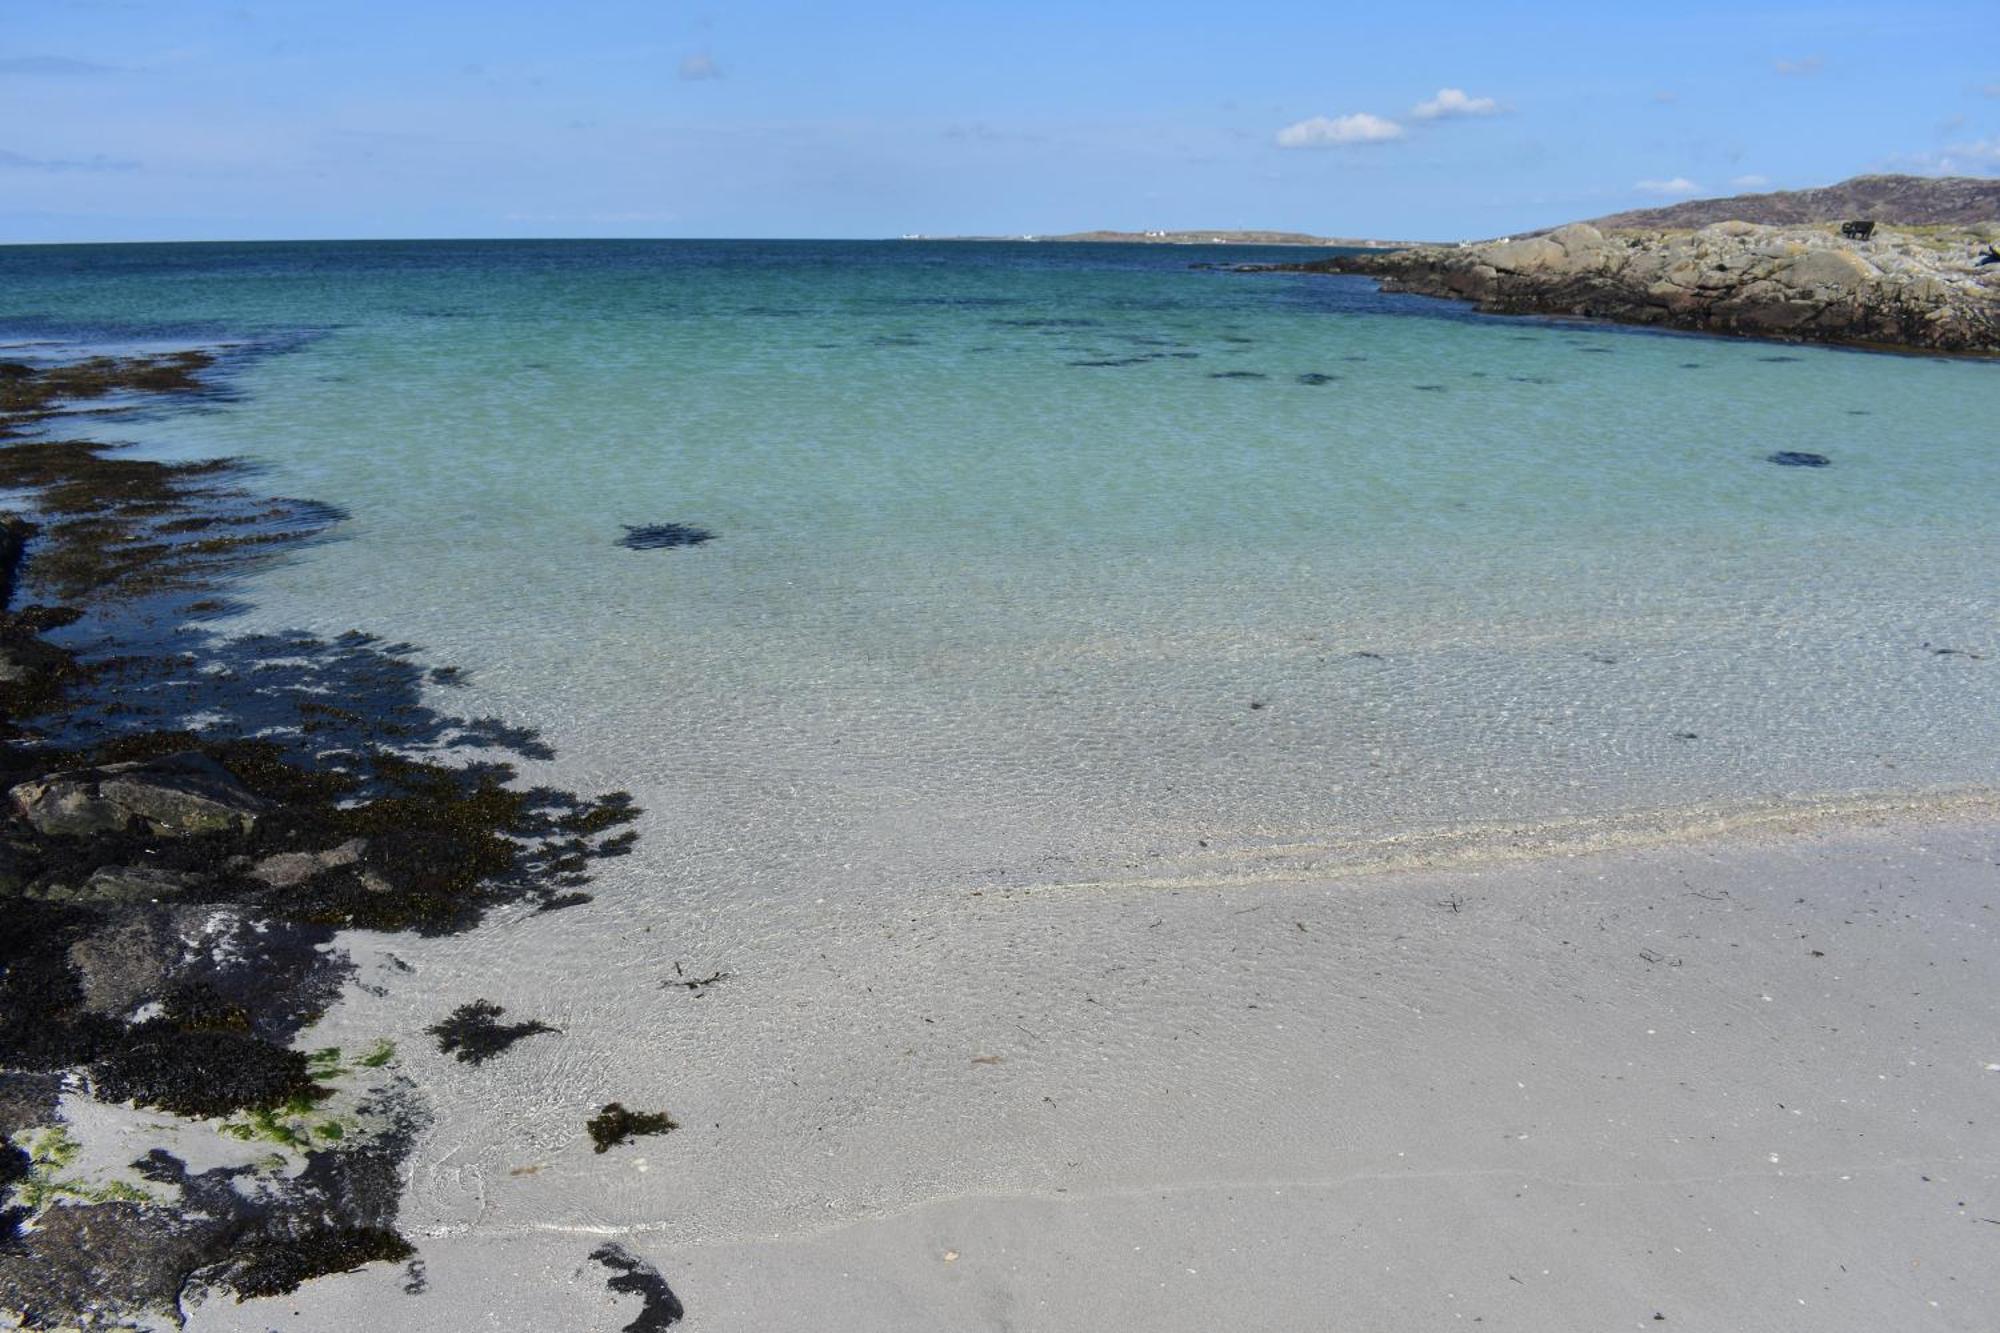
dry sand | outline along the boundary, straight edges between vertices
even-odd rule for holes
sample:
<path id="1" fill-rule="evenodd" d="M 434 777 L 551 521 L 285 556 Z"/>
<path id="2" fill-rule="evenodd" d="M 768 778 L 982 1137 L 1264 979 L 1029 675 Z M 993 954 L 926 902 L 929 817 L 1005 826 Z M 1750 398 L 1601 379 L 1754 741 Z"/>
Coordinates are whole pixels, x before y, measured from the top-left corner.
<path id="1" fill-rule="evenodd" d="M 590 1251 L 610 1239 L 659 1269 L 699 1331 L 1418 1329 L 1985 1330 L 2000 1305 L 2000 819 L 1958 814 L 1487 866 L 1203 891 L 1101 888 L 717 907 L 643 898 L 492 929 L 399 954 L 410 979 L 346 1004 L 330 1025 L 357 1033 L 412 1023 L 470 988 L 565 1028 L 476 1071 L 413 1048 L 408 1069 L 440 1113 L 415 1155 L 404 1221 L 422 1249 L 423 1284 L 387 1267 L 313 1283 L 289 1298 L 199 1308 L 192 1329 L 645 1329 L 637 1296 L 611 1292 Z M 576 1112 L 613 1098 L 674 1111 L 681 1131 L 593 1155 Z M 733 974 L 703 994 L 657 987 L 674 961 Z"/>

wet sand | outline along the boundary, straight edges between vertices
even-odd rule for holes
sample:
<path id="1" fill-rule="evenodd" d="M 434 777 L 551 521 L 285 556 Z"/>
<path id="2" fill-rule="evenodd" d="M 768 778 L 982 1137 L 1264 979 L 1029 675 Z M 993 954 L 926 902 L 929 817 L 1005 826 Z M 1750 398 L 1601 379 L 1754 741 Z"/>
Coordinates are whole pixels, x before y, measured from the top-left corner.
<path id="1" fill-rule="evenodd" d="M 1759 830 L 1718 840 L 1426 872 L 1207 890 L 1093 888 L 769 904 L 618 903 L 622 938 L 560 995 L 506 922 L 410 959 L 425 989 L 475 954 L 512 1015 L 558 1018 L 566 1035 L 517 1046 L 505 1084 L 414 1050 L 409 1073 L 439 1100 L 438 1130 L 418 1144 L 401 1223 L 421 1250 L 422 1280 L 387 1266 L 315 1282 L 286 1298 L 199 1308 L 192 1329 L 648 1329 L 639 1288 L 590 1255 L 608 1242 L 660 1273 L 696 1330 L 1550 1328 L 1985 1329 L 2000 1296 L 2000 952 L 2000 817 L 1961 810 L 1947 817 Z M 719 960 L 730 977 L 698 994 L 663 990 L 655 1025 L 639 1035 L 610 1020 L 606 1000 L 663 959 Z M 594 1155 L 569 1108 L 612 1098 L 672 1109 L 682 1130 Z M 359 993 L 330 1022 L 381 1027 L 400 1000 Z"/>

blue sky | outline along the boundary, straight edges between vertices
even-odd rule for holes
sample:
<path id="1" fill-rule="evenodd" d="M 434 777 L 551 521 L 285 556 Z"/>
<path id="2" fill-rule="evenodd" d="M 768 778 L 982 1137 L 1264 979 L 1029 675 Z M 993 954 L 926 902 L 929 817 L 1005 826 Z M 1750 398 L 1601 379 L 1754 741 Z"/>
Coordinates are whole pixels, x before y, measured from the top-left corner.
<path id="1" fill-rule="evenodd" d="M 286 3 L 126 0 L 0 0 L 0 241 L 405 236 L 865 236 L 1166 227 L 1261 227 L 1413 238 L 1489 235 L 1695 194 L 1819 184 L 1871 170 L 2000 174 L 2000 47 L 1987 3 L 1414 5 L 968 2 L 704 5 L 613 0 L 290 0 Z"/>

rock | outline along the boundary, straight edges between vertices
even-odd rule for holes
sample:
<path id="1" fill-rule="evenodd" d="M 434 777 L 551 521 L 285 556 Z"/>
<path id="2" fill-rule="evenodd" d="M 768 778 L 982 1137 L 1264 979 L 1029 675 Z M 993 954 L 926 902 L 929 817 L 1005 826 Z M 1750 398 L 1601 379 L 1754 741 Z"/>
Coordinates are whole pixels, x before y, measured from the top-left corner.
<path id="1" fill-rule="evenodd" d="M 1385 290 L 1472 300 L 1491 313 L 1573 315 L 1712 332 L 1965 353 L 2000 353 L 2000 284 L 1982 280 L 1977 260 L 1984 242 L 1971 227 L 1945 236 L 1879 229 L 1867 240 L 1843 240 L 1831 227 L 1765 226 L 1724 219 L 1693 232 L 1606 232 L 1587 224 L 1572 224 L 1545 235 L 1494 242 L 1350 255 L 1280 267 L 1304 271 L 1361 273 L 1379 277 Z"/>
<path id="2" fill-rule="evenodd" d="M 70 946 L 68 959 L 79 980 L 84 1011 L 114 1017 L 129 1015 L 140 1004 L 160 997 L 170 971 L 178 961 L 182 944 L 167 912 L 127 913 Z"/>
<path id="3" fill-rule="evenodd" d="M 0 684 L 27 685 L 49 679 L 65 670 L 73 660 L 69 653 L 32 635 L 14 635 L 0 640 Z"/>
<path id="4" fill-rule="evenodd" d="M 99 867 L 81 884 L 55 884 L 29 889 L 24 896 L 55 902 L 101 905 L 145 903 L 182 896 L 197 882 L 193 877 L 156 867 L 138 866 Z"/>
<path id="5" fill-rule="evenodd" d="M 365 839 L 355 838 L 327 850 L 315 852 L 296 852 L 275 854 L 255 863 L 247 872 L 250 877 L 274 888 L 292 888 L 324 872 L 353 865 L 360 861 L 368 845 Z"/>
<path id="6" fill-rule="evenodd" d="M 1782 466 L 1816 468 L 1830 466 L 1831 460 L 1824 455 L 1801 451 L 1779 451 L 1768 455 L 1767 461 Z"/>
<path id="7" fill-rule="evenodd" d="M 79 836 L 111 832 L 143 833 L 161 837 L 248 832 L 271 805 L 244 788 L 226 769 L 196 751 L 155 759 L 61 772 L 15 786 L 9 794 L 19 814 L 42 834 Z"/>
<path id="8" fill-rule="evenodd" d="M 34 524 L 13 514 L 0 514 L 0 610 L 4 610 L 11 602 L 20 566 L 24 557 L 26 542 L 37 530 Z"/>

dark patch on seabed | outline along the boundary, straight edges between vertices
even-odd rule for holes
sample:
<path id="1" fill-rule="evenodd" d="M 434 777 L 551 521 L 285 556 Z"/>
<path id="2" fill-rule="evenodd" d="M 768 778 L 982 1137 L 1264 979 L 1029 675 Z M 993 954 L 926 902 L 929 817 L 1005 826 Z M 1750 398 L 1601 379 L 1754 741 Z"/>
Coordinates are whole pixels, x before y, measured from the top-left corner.
<path id="1" fill-rule="evenodd" d="M 478 1065 L 505 1052 L 522 1039 L 534 1035 L 555 1033 L 559 1030 L 536 1020 L 509 1024 L 498 1021 L 506 1010 L 501 1006 L 481 998 L 461 1005 L 450 1016 L 428 1029 L 437 1039 L 440 1052 L 455 1055 L 460 1062 Z"/>
<path id="2" fill-rule="evenodd" d="M 676 523 L 665 523 L 649 525 L 624 525 L 625 534 L 617 544 L 628 549 L 637 550 L 668 549 L 704 544 L 714 539 L 715 534 L 701 527 Z"/>
<path id="3" fill-rule="evenodd" d="M 215 594 L 231 579 L 324 536 L 341 515 L 322 505 L 259 498 L 241 486 L 251 472 L 231 460 L 164 464 L 103 443 L 58 438 L 81 401 L 112 422 L 178 399 L 216 398 L 204 353 L 0 371 L 0 481 L 30 512 L 0 520 L 0 946 L 0 1309 L 33 1328 L 176 1319 L 213 1292 L 240 1300 L 281 1294 L 316 1276 L 414 1255 L 395 1225 L 405 1156 L 427 1113 L 387 1040 L 356 1051 L 293 1048 L 355 977 L 335 938 L 346 926 L 436 934 L 464 929 L 497 904 L 574 902 L 597 860 L 630 850 L 631 799 L 522 787 L 500 755 L 545 760 L 552 753 L 531 730 L 435 709 L 435 675 L 404 646 L 353 631 L 330 641 L 294 632 L 227 637 L 212 628 L 235 604 Z M 143 1153 L 120 1178 L 84 1175 L 58 1093 L 217 1121 L 208 1132 L 245 1141 L 245 1164 L 195 1172 L 163 1146 Z M 463 1031 L 471 1050 L 541 1025 L 501 1025 L 497 1005 Z"/>
<path id="4" fill-rule="evenodd" d="M 1261 372 L 1236 370 L 1238 371 L 1211 372 L 1209 378 L 1215 379 L 1240 380 L 1264 380 L 1269 376 Z"/>
<path id="5" fill-rule="evenodd" d="M 1821 454 L 1811 452 L 1786 450 L 1775 452 L 1767 456 L 1767 461 L 1781 466 L 1814 468 L 1830 466 L 1832 460 Z"/>
<path id="6" fill-rule="evenodd" d="M 622 1333 L 656 1333 L 681 1321 L 685 1314 L 684 1307 L 657 1268 L 616 1242 L 606 1242 L 592 1251 L 588 1257 L 613 1272 L 606 1282 L 607 1290 L 622 1295 L 635 1295 L 641 1298 L 642 1307 L 638 1315 L 623 1327 Z"/>

